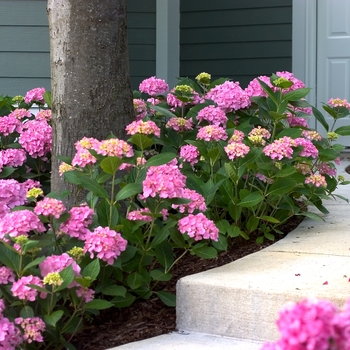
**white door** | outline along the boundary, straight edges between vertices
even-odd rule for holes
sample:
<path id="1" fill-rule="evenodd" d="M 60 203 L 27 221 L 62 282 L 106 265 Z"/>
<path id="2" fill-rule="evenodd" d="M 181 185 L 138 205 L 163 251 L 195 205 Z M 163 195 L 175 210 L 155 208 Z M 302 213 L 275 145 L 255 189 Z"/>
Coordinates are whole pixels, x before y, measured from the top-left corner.
<path id="1" fill-rule="evenodd" d="M 330 98 L 334 98 L 347 99 L 350 103 L 350 0 L 319 0 L 316 2 L 317 10 L 317 41 L 316 98 L 317 108 L 322 111 L 325 116 L 328 115 L 322 108 L 322 103 L 327 103 Z M 336 127 L 346 125 L 350 125 L 350 116 L 337 121 Z M 343 137 L 339 138 L 339 142 L 346 146 L 350 146 L 350 136 Z M 317 125 L 317 129 L 324 134 L 324 129 L 321 125 Z M 330 116 L 326 121 L 332 126 L 333 120 Z"/>

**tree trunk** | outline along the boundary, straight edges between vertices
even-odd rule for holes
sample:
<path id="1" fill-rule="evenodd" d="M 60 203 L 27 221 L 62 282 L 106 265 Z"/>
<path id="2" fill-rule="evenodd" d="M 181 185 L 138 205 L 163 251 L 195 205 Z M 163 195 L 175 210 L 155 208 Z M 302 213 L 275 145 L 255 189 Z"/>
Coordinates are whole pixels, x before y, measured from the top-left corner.
<path id="1" fill-rule="evenodd" d="M 87 1 L 67 0 L 48 0 L 47 7 L 50 31 L 52 94 L 52 117 L 53 139 L 51 190 L 57 192 L 68 188 L 58 173 L 58 168 L 60 161 L 57 157 L 61 155 L 72 157 L 75 152 L 74 143 L 84 137 L 93 137 L 100 140 L 104 139 L 112 132 L 119 138 L 125 138 L 125 126 L 133 120 L 133 114 L 132 93 L 130 84 L 125 0 L 91 0 Z M 68 200 L 68 206 L 72 205 L 74 198 Z"/>

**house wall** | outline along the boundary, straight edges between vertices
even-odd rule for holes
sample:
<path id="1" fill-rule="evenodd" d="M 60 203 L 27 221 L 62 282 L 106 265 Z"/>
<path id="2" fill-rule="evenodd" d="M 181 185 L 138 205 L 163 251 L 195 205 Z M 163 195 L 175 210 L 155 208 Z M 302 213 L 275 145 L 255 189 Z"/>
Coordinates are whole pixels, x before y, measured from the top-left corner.
<path id="1" fill-rule="evenodd" d="M 292 0 L 237 0 L 233 1 L 221 0 L 181 0 L 180 7 L 181 16 L 180 25 L 180 75 L 192 77 L 201 72 L 207 72 L 212 74 L 212 78 L 227 77 L 240 82 L 243 88 L 254 78 L 260 75 L 270 75 L 274 72 L 285 70 L 292 71 Z"/>

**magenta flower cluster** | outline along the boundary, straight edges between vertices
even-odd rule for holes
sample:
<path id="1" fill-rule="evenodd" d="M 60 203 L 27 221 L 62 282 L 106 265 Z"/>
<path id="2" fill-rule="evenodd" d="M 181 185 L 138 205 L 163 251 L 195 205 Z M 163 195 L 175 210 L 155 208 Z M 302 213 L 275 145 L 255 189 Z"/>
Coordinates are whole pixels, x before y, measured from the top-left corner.
<path id="1" fill-rule="evenodd" d="M 144 93 L 148 94 L 151 96 L 155 96 L 160 95 L 164 93 L 169 90 L 169 87 L 167 83 L 162 79 L 157 78 L 154 76 L 150 77 L 150 78 L 143 80 L 139 86 L 139 90 Z"/>
<path id="2" fill-rule="evenodd" d="M 217 242 L 219 232 L 213 221 L 208 219 L 203 213 L 195 214 L 190 214 L 184 217 L 178 221 L 178 228 L 181 233 L 185 235 L 185 233 L 196 241 L 204 239 L 211 239 Z"/>

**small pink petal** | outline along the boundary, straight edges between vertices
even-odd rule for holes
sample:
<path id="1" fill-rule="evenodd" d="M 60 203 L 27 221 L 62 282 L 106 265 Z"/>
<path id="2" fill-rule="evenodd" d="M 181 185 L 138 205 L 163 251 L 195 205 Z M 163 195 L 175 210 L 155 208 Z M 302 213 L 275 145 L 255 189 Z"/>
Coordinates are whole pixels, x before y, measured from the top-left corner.
<path id="1" fill-rule="evenodd" d="M 322 284 L 324 285 L 328 285 L 328 281 L 326 281 Z"/>

